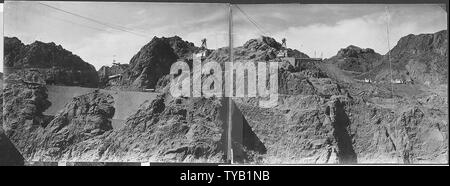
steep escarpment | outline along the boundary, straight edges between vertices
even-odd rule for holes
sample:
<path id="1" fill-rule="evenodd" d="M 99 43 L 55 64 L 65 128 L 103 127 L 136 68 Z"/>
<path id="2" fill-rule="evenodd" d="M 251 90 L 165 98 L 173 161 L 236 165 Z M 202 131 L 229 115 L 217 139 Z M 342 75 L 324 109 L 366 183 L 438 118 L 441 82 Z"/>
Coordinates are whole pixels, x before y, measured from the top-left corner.
<path id="1" fill-rule="evenodd" d="M 163 37 L 161 38 L 155 37 L 138 51 L 132 58 L 128 64 L 123 64 L 119 66 L 103 67 L 99 71 L 100 76 L 104 80 L 102 81 L 105 86 L 117 86 L 129 89 L 139 90 L 149 88 L 155 88 L 159 79 L 168 74 L 172 64 L 179 60 L 188 62 L 192 62 L 192 54 L 200 50 L 193 43 L 183 40 L 177 36 L 172 37 Z M 112 76 L 117 74 L 121 74 L 122 78 L 120 82 L 116 82 L 108 85 L 105 79 L 106 76 Z M 120 69 L 120 73 L 114 71 L 113 69 Z"/>
<path id="2" fill-rule="evenodd" d="M 364 99 L 345 96 L 332 96 L 330 99 L 315 95 L 305 95 L 300 94 L 293 96 L 282 97 L 276 107 L 268 109 L 259 107 L 252 102 L 239 100 L 237 101 L 239 108 L 248 121 L 253 130 L 267 148 L 267 153 L 262 156 L 262 163 L 341 163 L 345 164 L 362 163 L 398 163 L 402 164 L 433 163 L 447 163 L 448 136 L 448 130 L 446 126 L 448 122 L 447 106 L 434 106 L 439 104 L 429 98 L 421 99 L 419 103 L 413 104 L 398 100 L 396 102 L 399 106 L 393 109 L 374 101 L 365 101 Z"/>
<path id="3" fill-rule="evenodd" d="M 261 36 L 260 38 L 255 39 L 251 39 L 242 46 L 235 48 L 235 60 L 244 60 L 265 61 L 274 60 L 279 52 L 283 49 L 281 44 L 273 38 L 265 36 Z M 309 58 L 307 55 L 295 49 L 286 48 L 288 56 L 292 57 L 301 58 Z"/>
<path id="4" fill-rule="evenodd" d="M 13 79 L 9 76 L 6 80 L 7 85 L 4 89 L 3 96 L 4 100 L 3 107 L 3 128 L 6 135 L 22 154 L 32 151 L 33 147 L 32 143 L 34 143 L 38 135 L 37 130 L 45 126 L 52 118 L 43 114 L 44 110 L 50 106 L 50 103 L 47 99 L 47 95 L 46 88 L 42 85 L 25 83 L 17 79 Z"/>
<path id="5" fill-rule="evenodd" d="M 19 70 L 31 70 L 41 74 L 47 84 L 51 84 L 75 86 L 96 87 L 98 83 L 98 76 L 94 66 L 84 61 L 79 57 L 66 50 L 62 46 L 51 43 L 45 43 L 37 41 L 28 45 L 23 44 L 18 38 L 14 37 L 4 37 L 4 59 L 5 71 L 7 74 Z"/>
<path id="6" fill-rule="evenodd" d="M 105 160 L 136 161 L 158 161 L 181 162 L 224 162 L 226 157 L 226 100 L 214 98 L 172 98 L 169 96 L 162 96 L 151 102 L 144 103 L 139 111 L 128 118 L 123 129 L 109 135 L 101 146 L 99 152 L 100 159 Z M 252 133 L 251 128 L 244 124 L 243 134 L 249 136 L 243 141 L 237 141 L 234 144 L 236 150 L 241 152 L 240 161 L 245 161 L 252 158 L 252 152 L 264 153 L 264 146 L 253 147 L 248 144 L 257 144 L 259 140 Z"/>
<path id="7" fill-rule="evenodd" d="M 27 161 L 33 160 L 36 161 L 51 161 L 60 159 L 63 156 L 70 156 L 73 149 L 72 145 L 92 138 L 102 134 L 112 129 L 110 118 L 111 119 L 114 113 L 112 96 L 96 92 L 80 96 L 75 98 L 70 102 L 55 116 L 48 116 L 43 114 L 45 110 L 52 104 L 47 100 L 47 90 L 45 86 L 37 83 L 28 83 L 9 76 L 4 92 L 4 110 L 3 117 L 4 121 L 3 126 L 6 135 L 17 148 Z"/>
<path id="8" fill-rule="evenodd" d="M 122 159 L 126 161 L 143 161 L 147 160 L 162 161 L 201 161 L 220 162 L 223 158 L 225 150 L 223 136 L 225 123 L 221 119 L 221 112 L 220 108 L 222 104 L 220 100 L 208 99 L 185 99 L 181 98 L 169 100 L 162 96 L 149 103 L 145 103 L 140 110 L 128 118 L 123 129 L 110 135 L 100 149 L 101 156 L 105 159 Z"/>
<path id="9" fill-rule="evenodd" d="M 278 89 L 279 97 L 276 106 L 271 108 L 261 108 L 258 104 L 258 98 L 235 98 L 238 107 L 242 112 L 252 129 L 267 149 L 266 154 L 260 154 L 263 163 L 355 163 L 357 158 L 352 149 L 351 135 L 349 128 L 353 123 L 340 119 L 347 114 L 342 105 L 351 101 L 336 81 L 328 77 L 326 73 L 320 68 L 319 62 L 309 61 L 304 61 L 294 66 L 286 60 L 266 52 L 264 45 L 261 52 L 258 47 L 252 47 L 239 58 L 250 59 L 244 55 L 257 53 L 261 57 L 251 58 L 255 61 L 268 59 L 273 62 L 279 62 L 278 79 Z M 276 54 L 278 45 L 273 44 L 270 51 Z M 309 58 L 306 56 L 293 56 L 288 53 L 288 57 Z M 252 40 L 246 43 L 251 43 L 258 40 Z"/>
<path id="10" fill-rule="evenodd" d="M 41 113 L 48 107 L 45 88 L 37 83 L 17 80 L 5 88 L 5 109 L 8 117 L 5 121 L 6 134 L 24 155 L 26 159 L 63 161 L 153 161 L 188 162 L 224 162 L 227 150 L 227 115 L 232 112 L 233 125 L 232 144 L 234 161 L 245 163 L 339 163 L 343 164 L 366 163 L 446 163 L 448 155 L 448 88 L 425 90 L 410 97 L 399 94 L 391 95 L 389 90 L 377 83 L 354 81 L 354 75 L 339 79 L 342 68 L 361 73 L 360 77 L 377 72 L 373 77 L 383 77 L 383 63 L 366 69 L 379 55 L 370 50 L 351 47 L 338 52 L 339 59 L 353 58 L 357 61 L 343 61 L 357 66 L 342 66 L 338 68 L 323 68 L 340 63 L 323 63 L 311 60 L 302 61 L 294 66 L 287 58 L 280 58 L 276 55 L 281 49 L 281 45 L 272 38 L 264 37 L 247 42 L 234 50 L 236 59 L 252 62 L 263 61 L 278 62 L 278 98 L 276 107 L 263 108 L 258 104 L 259 98 L 199 98 L 171 97 L 163 87 L 161 91 L 166 93 L 142 104 L 139 109 L 127 118 L 123 127 L 117 130 L 111 130 L 111 123 L 115 102 L 110 95 L 98 91 L 74 98 L 54 118 Z M 132 63 L 122 71 L 111 70 L 111 75 L 122 74 L 125 86 L 134 86 L 138 88 L 151 88 L 155 85 L 165 87 L 170 79 L 167 75 L 170 64 L 195 50 L 180 50 L 192 46 L 185 42 L 172 42 L 166 38 L 155 38 L 132 59 Z M 205 60 L 227 61 L 228 49 L 222 48 L 212 52 Z M 415 57 L 428 56 L 438 59 L 442 55 L 439 49 L 420 48 L 416 51 L 429 50 Z M 393 59 L 401 59 L 415 52 L 403 52 L 399 49 L 392 53 Z M 300 52 L 288 53 L 288 57 L 308 58 Z M 237 109 L 228 111 L 228 99 L 232 99 Z M 407 41 L 405 45 L 401 44 L 406 51 L 413 51 Z M 439 47 L 441 39 L 429 39 L 431 45 L 435 41 Z M 406 93 L 419 87 L 408 87 Z M 396 86 L 396 92 L 403 89 Z"/>
<path id="11" fill-rule="evenodd" d="M 118 86 L 126 87 L 133 89 L 160 88 L 167 80 L 166 76 L 169 72 L 171 65 L 178 60 L 182 60 L 190 64 L 192 63 L 192 54 L 201 50 L 190 42 L 182 40 L 179 36 L 175 36 L 167 38 L 163 37 L 161 38 L 155 37 L 138 52 L 130 61 L 129 65 L 123 73 L 121 83 L 114 83 Z M 275 60 L 277 55 L 282 49 L 281 44 L 272 38 L 263 36 L 257 39 L 252 39 L 248 41 L 242 46 L 234 49 L 234 60 L 268 61 Z M 208 50 L 205 61 L 216 61 L 220 63 L 229 61 L 229 49 L 225 47 L 214 50 Z M 287 51 L 289 57 L 308 58 L 307 55 L 297 50 L 288 48 Z M 112 76 L 119 73 L 107 73 L 108 67 L 102 67 L 102 70 L 99 70 L 100 77 L 106 77 L 105 73 Z"/>
<path id="12" fill-rule="evenodd" d="M 23 165 L 24 163 L 24 159 L 20 153 L 15 147 L 14 145 L 5 134 L 3 130 L 3 78 L 1 76 L 0 82 L 0 116 L 2 116 L 0 120 L 0 166 L 6 166 Z M 3 76 L 3 73 L 0 73 L 0 75 Z"/>
<path id="13" fill-rule="evenodd" d="M 101 160 L 110 161 L 184 161 L 189 162 L 196 161 L 221 162 L 225 161 L 226 148 L 225 117 L 225 100 L 216 98 L 173 98 L 169 96 L 163 96 L 152 101 L 144 103 L 140 109 L 126 119 L 124 126 L 120 130 L 112 131 L 111 120 L 115 112 L 114 101 L 111 96 L 101 91 L 94 92 L 75 97 L 61 110 L 54 116 L 47 116 L 43 114 L 50 104 L 47 99 L 47 88 L 39 82 L 33 81 L 41 78 L 40 73 L 30 75 L 22 70 L 8 74 L 7 103 L 7 134 L 25 157 L 29 161 L 97 161 Z M 113 74 L 122 74 L 125 81 L 130 80 L 134 72 L 142 70 L 136 80 L 150 80 L 144 77 L 157 73 L 165 76 L 163 68 L 170 68 L 168 61 L 173 61 L 180 58 L 177 53 L 191 52 L 182 50 L 176 51 L 171 47 L 185 46 L 172 40 L 156 38 L 133 58 L 132 62 L 126 67 L 119 65 L 115 68 L 103 68 L 105 72 L 102 77 Z M 265 153 L 265 147 L 251 130 L 248 124 L 244 122 L 242 130 L 243 139 L 233 142 L 236 150 L 236 161 L 249 161 L 255 159 L 253 153 Z M 129 85 L 135 85 L 135 80 Z"/>
<path id="14" fill-rule="evenodd" d="M 366 83 L 353 80 L 356 76 L 343 73 L 341 68 L 324 68 L 331 64 L 335 65 L 340 63 L 312 63 L 301 68 L 295 68 L 275 57 L 274 61 L 281 61 L 281 67 L 279 71 L 279 97 L 277 106 L 270 108 L 260 108 L 256 98 L 235 98 L 238 106 L 249 123 L 255 133 L 261 140 L 267 149 L 267 153 L 261 156 L 264 163 L 342 163 L 346 164 L 361 163 L 447 163 L 448 135 L 448 129 L 444 127 L 448 124 L 448 106 L 440 104 L 438 100 L 447 103 L 447 96 L 436 89 L 433 93 L 427 92 L 415 93 L 413 97 L 403 95 L 411 95 L 416 88 L 396 86 L 394 90 L 399 92 L 392 97 L 387 89 L 380 84 Z M 377 64 L 373 70 L 367 69 L 370 74 L 383 65 L 378 61 L 384 58 L 370 50 L 351 47 L 346 50 L 341 50 L 339 56 L 343 58 L 354 58 L 362 61 L 361 65 Z M 441 54 L 437 53 L 429 55 L 439 58 Z M 345 78 L 334 75 L 340 71 Z M 365 69 L 357 67 L 362 71 L 357 73 L 365 74 Z"/>
<path id="15" fill-rule="evenodd" d="M 89 119 L 84 116 L 70 119 L 70 112 L 76 112 L 71 109 L 65 110 L 54 119 L 44 130 L 42 137 L 38 138 L 39 144 L 33 148 L 37 151 L 27 158 L 35 160 L 70 161 L 142 161 L 185 162 L 224 162 L 226 157 L 226 141 L 224 104 L 224 100 L 213 98 L 186 99 L 182 98 L 172 99 L 162 96 L 151 102 L 147 102 L 133 115 L 128 118 L 123 128 L 117 131 L 108 131 L 108 125 L 101 125 L 106 123 L 96 118 L 109 118 L 101 113 L 111 113 L 104 110 L 98 110 L 98 114 Z M 233 143 L 238 154 L 235 159 L 239 161 L 253 161 L 258 158 L 253 154 L 264 153 L 265 148 L 248 126 L 244 124 L 242 134 L 247 137 Z M 73 108 L 70 103 L 66 108 Z M 91 130 L 92 126 L 98 126 Z M 91 123 L 96 125 L 87 125 Z"/>
<path id="16" fill-rule="evenodd" d="M 22 153 L 27 161 L 153 161 L 188 162 L 224 162 L 226 157 L 226 106 L 227 100 L 215 98 L 173 98 L 168 95 L 162 95 L 154 100 L 143 103 L 140 108 L 126 120 L 124 126 L 117 130 L 112 130 L 111 121 L 115 111 L 113 96 L 97 91 L 73 98 L 57 115 L 35 126 L 30 122 L 15 122 L 10 124 L 9 137 Z M 240 140 L 234 140 L 233 145 L 236 152 L 236 161 L 254 161 L 259 158 L 254 154 L 265 154 L 265 147 L 252 131 L 248 124 L 243 121 Z"/>
<path id="17" fill-rule="evenodd" d="M 393 78 L 415 83 L 429 85 L 447 84 L 448 80 L 448 31 L 446 30 L 445 30 L 431 34 L 425 34 L 415 35 L 411 34 L 400 39 L 397 44 L 390 52 L 393 73 Z M 363 76 L 381 81 L 388 81 L 390 78 L 390 65 L 387 54 L 385 55 L 380 66 Z"/>
<path id="18" fill-rule="evenodd" d="M 157 80 L 164 75 L 169 74 L 170 68 L 172 64 L 176 61 L 178 57 L 172 48 L 170 44 L 163 39 L 154 37 L 151 41 L 140 50 L 130 61 L 129 73 L 129 77 L 128 77 L 131 82 L 131 86 L 138 88 L 142 87 L 145 88 L 153 88 L 156 84 Z"/>
<path id="19" fill-rule="evenodd" d="M 200 48 L 195 46 L 192 42 L 186 41 L 181 38 L 182 37 L 176 36 L 172 36 L 174 37 L 167 37 L 169 38 L 162 37 L 163 40 L 169 44 L 174 51 L 176 55 L 177 55 L 179 60 L 187 60 L 192 59 L 192 54 L 193 54 L 201 49 Z"/>
<path id="20" fill-rule="evenodd" d="M 353 138 L 354 142 L 354 149 L 358 157 L 358 162 L 367 163 L 403 163 L 407 164 L 426 163 L 443 163 L 447 162 L 448 152 L 448 128 L 444 127 L 448 122 L 448 113 L 445 109 L 449 106 L 443 106 L 426 96 L 415 101 L 409 102 L 399 98 L 387 102 L 395 103 L 396 107 L 387 107 L 387 104 L 383 104 L 375 98 L 365 104 L 351 104 L 348 111 L 350 120 L 354 125 L 350 127 L 354 134 Z"/>
<path id="21" fill-rule="evenodd" d="M 357 154 L 353 151 L 352 134 L 350 130 L 351 123 L 341 116 L 346 116 L 346 109 L 342 106 L 352 101 L 345 97 L 334 97 L 330 100 L 316 95 L 298 95 L 286 96 L 282 97 L 277 107 L 268 109 L 262 108 L 245 101 L 237 101 L 239 108 L 248 120 L 250 125 L 266 147 L 268 152 L 262 158 L 262 163 L 318 163 L 322 164 L 327 163 L 357 163 Z"/>
<path id="22" fill-rule="evenodd" d="M 34 150 L 31 154 L 26 154 L 28 158 L 37 161 L 58 161 L 64 159 L 69 159 L 89 156 L 89 154 L 83 154 L 79 149 L 85 148 L 85 143 L 84 142 L 98 139 L 104 134 L 113 130 L 112 129 L 111 120 L 115 111 L 114 106 L 114 100 L 112 96 L 98 91 L 92 92 L 75 98 L 70 102 L 44 127 L 40 129 L 38 137 L 36 140 Z"/>

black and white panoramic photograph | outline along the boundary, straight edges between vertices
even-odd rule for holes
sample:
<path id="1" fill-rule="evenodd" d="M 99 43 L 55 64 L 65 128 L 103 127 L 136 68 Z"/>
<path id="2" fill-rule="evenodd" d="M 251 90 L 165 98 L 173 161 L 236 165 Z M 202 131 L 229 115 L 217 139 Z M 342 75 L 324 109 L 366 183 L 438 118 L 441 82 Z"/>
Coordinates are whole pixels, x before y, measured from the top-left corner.
<path id="1" fill-rule="evenodd" d="M 449 119 L 448 96 L 448 4 L 304 4 L 300 3 L 280 4 L 253 4 L 182 2 L 37 1 L 6 1 L 1 5 L 2 41 L 1 91 L 2 117 L 0 131 L 0 165 L 52 166 L 101 165 L 119 165 L 140 166 L 169 163 L 244 165 L 397 165 L 448 164 L 448 128 Z"/>
<path id="2" fill-rule="evenodd" d="M 327 5 L 282 4 L 284 5 L 233 5 L 233 57 L 235 61 L 269 61 L 278 63 L 278 102 L 272 108 L 263 108 L 252 98 L 233 98 L 245 119 L 264 146 L 264 151 L 259 151 L 253 162 L 267 164 L 359 164 L 401 164 L 448 163 L 448 47 L 447 14 L 445 6 L 400 4 L 392 5 L 357 4 Z"/>

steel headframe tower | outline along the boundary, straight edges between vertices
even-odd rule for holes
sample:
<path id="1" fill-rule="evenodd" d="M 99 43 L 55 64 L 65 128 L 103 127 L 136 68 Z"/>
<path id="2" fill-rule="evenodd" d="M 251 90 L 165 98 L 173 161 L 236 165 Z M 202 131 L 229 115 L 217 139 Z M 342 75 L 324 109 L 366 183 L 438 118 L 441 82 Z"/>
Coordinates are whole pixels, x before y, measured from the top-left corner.
<path id="1" fill-rule="evenodd" d="M 208 55 L 207 51 L 208 52 L 207 48 L 207 44 L 206 43 L 207 39 L 205 38 L 204 37 L 201 41 L 202 43 L 200 48 L 201 60 L 203 61 L 206 57 Z"/>
<path id="2" fill-rule="evenodd" d="M 281 48 L 283 55 L 283 57 L 289 57 L 287 55 L 287 51 L 286 38 L 283 38 L 282 41 L 282 47 L 281 45 L 282 49 Z"/>
<path id="3" fill-rule="evenodd" d="M 204 51 L 205 50 L 207 49 L 207 44 L 206 43 L 207 39 L 205 38 L 204 38 L 200 41 L 202 42 L 201 47 Z"/>

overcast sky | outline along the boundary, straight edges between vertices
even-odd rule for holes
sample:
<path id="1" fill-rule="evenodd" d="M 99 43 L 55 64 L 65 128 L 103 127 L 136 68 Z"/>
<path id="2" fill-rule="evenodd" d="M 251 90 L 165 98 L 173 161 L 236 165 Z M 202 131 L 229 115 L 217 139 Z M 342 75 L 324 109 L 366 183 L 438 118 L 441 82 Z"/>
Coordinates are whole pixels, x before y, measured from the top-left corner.
<path id="1" fill-rule="evenodd" d="M 49 5 L 76 14 L 100 21 L 102 24 L 91 21 L 44 6 L 36 2 L 7 2 L 4 8 L 5 12 L 5 36 L 17 36 L 23 42 L 28 44 L 38 40 L 45 42 L 54 42 L 78 55 L 84 60 L 94 65 L 97 69 L 103 65 L 111 65 L 113 56 L 121 63 L 128 63 L 132 56 L 154 36 L 172 36 L 177 35 L 199 46 L 202 38 L 207 37 L 209 48 L 223 47 L 228 45 L 228 5 L 222 4 L 134 3 L 90 2 L 42 2 Z M 365 48 L 372 48 L 383 55 L 387 52 L 386 15 L 386 5 L 311 5 L 292 4 L 288 5 L 239 5 L 242 10 L 259 26 L 259 31 L 238 8 L 233 8 L 234 40 L 234 45 L 239 46 L 249 39 L 258 37 L 262 34 L 271 36 L 279 41 L 285 36 L 288 47 L 298 49 L 314 58 L 315 51 L 318 58 L 322 52 L 324 57 L 330 57 L 336 54 L 338 50 L 352 44 Z M 394 46 L 400 37 L 410 34 L 433 33 L 447 28 L 447 19 L 446 12 L 437 5 L 389 5 L 391 46 Z"/>
<path id="2" fill-rule="evenodd" d="M 386 54 L 388 50 L 387 39 L 387 7 L 390 17 L 390 38 L 391 48 L 395 45 L 400 38 L 409 34 L 433 33 L 442 30 L 447 29 L 447 16 L 445 10 L 437 5 L 326 5 L 310 5 L 292 4 L 275 6 L 263 5 L 239 5 L 241 9 L 254 19 L 257 24 L 266 32 L 279 41 L 284 37 L 287 39 L 287 47 L 292 48 L 296 48 L 313 58 L 315 52 L 317 58 L 323 53 L 323 57 L 327 58 L 335 55 L 339 49 L 351 45 L 355 45 L 364 48 L 373 48 L 377 53 Z M 248 22 L 243 14 L 238 11 L 234 22 L 235 28 L 236 43 L 240 44 L 249 38 L 261 35 L 261 31 L 257 30 L 254 25 Z"/>

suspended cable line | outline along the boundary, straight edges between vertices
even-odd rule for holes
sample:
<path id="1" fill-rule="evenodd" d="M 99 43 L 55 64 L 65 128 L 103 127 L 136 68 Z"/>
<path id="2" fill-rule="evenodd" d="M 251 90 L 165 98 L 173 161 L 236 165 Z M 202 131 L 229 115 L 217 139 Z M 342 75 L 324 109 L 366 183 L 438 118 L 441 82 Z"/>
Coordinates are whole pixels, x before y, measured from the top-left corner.
<path id="1" fill-rule="evenodd" d="M 391 94 L 392 99 L 393 97 L 393 91 L 394 93 L 393 86 L 393 80 L 394 82 L 392 68 L 391 55 L 390 38 L 389 40 L 390 34 L 390 15 L 389 11 L 388 6 L 385 7 L 387 19 L 387 25 L 386 29 L 387 33 L 387 38 L 388 54 L 387 52 L 388 57 L 390 72 L 390 76 Z"/>
<path id="2" fill-rule="evenodd" d="M 49 18 L 55 19 L 60 21 L 73 24 L 79 26 L 95 30 L 107 32 L 111 33 L 113 33 L 109 31 L 104 29 L 99 28 L 86 25 L 71 21 L 70 21 L 66 19 L 59 18 L 52 16 L 46 16 Z"/>
<path id="3" fill-rule="evenodd" d="M 235 5 L 240 12 L 256 27 L 262 34 L 260 35 L 267 35 L 267 33 L 271 34 L 270 33 L 265 31 L 265 29 L 264 29 L 251 17 L 245 12 L 237 5 Z"/>
<path id="4" fill-rule="evenodd" d="M 75 16 L 89 21 L 94 22 L 101 25 L 112 28 L 113 29 L 125 32 L 138 36 L 148 38 L 146 35 L 138 33 L 131 31 L 124 27 L 110 24 L 108 23 L 91 18 L 81 15 L 65 10 L 49 5 L 44 3 L 38 2 L 40 4 L 47 7 L 61 12 Z"/>

